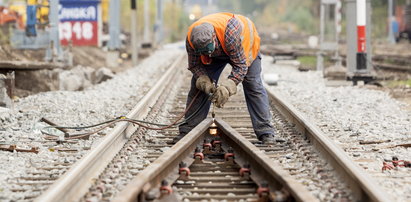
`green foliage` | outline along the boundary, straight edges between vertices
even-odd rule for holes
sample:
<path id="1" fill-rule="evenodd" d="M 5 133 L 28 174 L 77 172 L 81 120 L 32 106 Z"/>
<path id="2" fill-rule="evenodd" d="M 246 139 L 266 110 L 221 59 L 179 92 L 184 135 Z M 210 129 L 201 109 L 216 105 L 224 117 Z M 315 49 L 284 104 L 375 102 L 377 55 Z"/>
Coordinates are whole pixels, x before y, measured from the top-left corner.
<path id="1" fill-rule="evenodd" d="M 310 69 L 316 69 L 317 65 L 317 57 L 315 56 L 301 56 L 296 59 L 301 63 L 302 68 L 303 67 L 306 67 Z M 330 56 L 326 56 L 322 59 L 324 59 L 324 66 L 327 67 L 334 65 L 335 63 Z"/>
<path id="2" fill-rule="evenodd" d="M 386 37 L 387 35 L 387 9 L 388 5 L 383 5 L 384 3 L 380 1 L 373 1 L 372 4 L 373 9 L 372 14 L 373 17 L 371 18 L 372 24 L 373 25 L 372 28 L 373 29 L 372 36 L 374 38 L 379 38 Z"/>
<path id="3" fill-rule="evenodd" d="M 219 7 L 226 11 L 243 14 L 253 19 L 258 26 L 268 28 L 293 29 L 293 31 L 302 31 L 312 33 L 317 32 L 317 28 L 316 9 L 311 9 L 316 5 L 318 0 L 293 1 L 281 0 L 256 0 L 252 1 L 246 0 L 227 0 L 225 1 L 218 1 Z"/>
<path id="4" fill-rule="evenodd" d="M 315 23 L 313 19 L 313 17 L 309 10 L 303 7 L 299 6 L 295 8 L 294 12 L 287 12 L 286 15 L 280 19 L 284 22 L 289 22 L 296 25 L 299 29 L 310 33 L 315 33 L 318 29 L 315 25 Z"/>
<path id="5" fill-rule="evenodd" d="M 386 0 L 373 0 L 371 1 L 372 11 L 372 15 L 371 19 L 372 23 L 372 37 L 375 38 L 384 39 L 387 37 L 388 33 L 387 25 L 388 21 L 387 19 L 388 13 L 388 1 Z M 395 0 L 393 5 L 401 6 L 406 4 L 406 0 Z"/>
<path id="6" fill-rule="evenodd" d="M 411 86 L 411 79 L 407 79 L 409 80 L 392 81 L 388 82 L 387 86 L 393 88 L 396 87 L 407 86 Z"/>
<path id="7" fill-rule="evenodd" d="M 190 24 L 189 19 L 186 13 L 184 13 L 183 8 L 172 2 L 168 2 L 165 6 L 164 13 L 164 20 L 165 28 L 164 26 L 166 36 L 168 36 L 169 37 L 165 40 L 169 42 L 174 42 L 180 40 L 184 40 L 186 36 L 186 34 L 189 24 Z"/>
<path id="8" fill-rule="evenodd" d="M 238 13 L 251 17 L 259 27 L 275 29 L 292 29 L 292 31 L 301 32 L 305 32 L 311 34 L 319 34 L 319 22 L 320 0 L 307 0 L 301 1 L 279 0 L 256 0 L 252 1 L 246 0 L 225 0 L 223 1 L 218 1 L 218 4 L 222 10 Z M 382 38 L 387 36 L 387 11 L 388 5 L 387 0 L 371 0 L 372 12 L 372 36 L 375 38 Z M 408 0 L 398 0 L 394 1 L 396 5 L 405 5 Z M 342 0 L 343 5 L 342 14 L 344 17 L 345 13 L 345 1 Z M 346 23 L 343 16 L 343 20 L 342 25 L 344 34 Z"/>
<path id="9" fill-rule="evenodd" d="M 301 64 L 302 67 L 305 67 L 311 69 L 315 69 L 317 64 L 316 65 L 317 61 L 317 60 L 315 56 L 300 56 L 302 57 L 298 57 L 297 59 Z"/>
<path id="10" fill-rule="evenodd" d="M 0 27 L 0 45 L 3 44 L 9 44 L 10 36 L 10 24 L 7 24 Z"/>
<path id="11" fill-rule="evenodd" d="M 239 13 L 247 16 L 250 17 L 257 11 L 257 12 L 263 10 L 263 8 L 271 1 L 269 0 L 256 0 L 252 1 L 248 0 L 226 0 L 222 1 L 217 1 L 218 5 L 221 9 L 222 10 L 235 13 Z"/>

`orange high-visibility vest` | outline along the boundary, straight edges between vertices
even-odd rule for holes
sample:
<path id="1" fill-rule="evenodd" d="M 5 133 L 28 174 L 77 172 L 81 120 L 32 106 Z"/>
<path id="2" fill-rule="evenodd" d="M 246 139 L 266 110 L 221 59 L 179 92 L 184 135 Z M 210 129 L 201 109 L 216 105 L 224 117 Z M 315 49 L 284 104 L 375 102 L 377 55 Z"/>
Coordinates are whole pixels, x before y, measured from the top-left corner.
<path id="1" fill-rule="evenodd" d="M 259 37 L 253 22 L 245 16 L 229 13 L 215 13 L 217 14 L 212 14 L 201 18 L 190 26 L 187 35 L 190 46 L 194 49 L 194 47 L 191 41 L 191 32 L 194 27 L 203 23 L 209 23 L 213 25 L 218 39 L 221 44 L 223 49 L 226 54 L 228 54 L 225 45 L 225 32 L 227 25 L 228 21 L 232 18 L 236 18 L 240 21 L 242 28 L 241 39 L 242 45 L 246 59 L 247 66 L 250 66 L 251 64 L 257 56 L 260 46 L 260 37 Z"/>

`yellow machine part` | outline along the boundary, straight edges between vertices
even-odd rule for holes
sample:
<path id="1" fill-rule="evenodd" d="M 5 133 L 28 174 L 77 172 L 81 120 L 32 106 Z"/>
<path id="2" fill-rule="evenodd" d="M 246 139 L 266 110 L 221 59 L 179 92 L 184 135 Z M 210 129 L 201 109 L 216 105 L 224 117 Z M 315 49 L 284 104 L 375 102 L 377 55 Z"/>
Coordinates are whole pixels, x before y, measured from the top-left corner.
<path id="1" fill-rule="evenodd" d="M 25 24 L 27 19 L 26 12 L 26 6 L 29 5 L 37 5 L 38 7 L 36 16 L 39 22 L 39 23 L 43 24 L 48 23 L 49 7 L 49 0 L 10 0 L 9 3 L 9 9 L 14 11 L 18 13 L 21 17 L 22 15 L 23 24 Z"/>
<path id="2" fill-rule="evenodd" d="M 22 16 L 22 20 L 24 25 L 26 24 L 26 1 L 24 0 L 10 0 L 9 3 L 9 9 L 16 12 L 21 16 Z"/>
<path id="3" fill-rule="evenodd" d="M 49 0 L 39 0 L 38 5 L 37 16 L 36 16 L 39 22 L 39 23 L 43 24 L 48 23 L 49 7 Z"/>
<path id="4" fill-rule="evenodd" d="M 27 0 L 27 5 L 36 5 L 37 4 L 37 0 Z"/>
<path id="5" fill-rule="evenodd" d="M 107 23 L 108 22 L 109 12 L 109 4 L 110 0 L 101 0 L 102 15 L 103 23 Z"/>

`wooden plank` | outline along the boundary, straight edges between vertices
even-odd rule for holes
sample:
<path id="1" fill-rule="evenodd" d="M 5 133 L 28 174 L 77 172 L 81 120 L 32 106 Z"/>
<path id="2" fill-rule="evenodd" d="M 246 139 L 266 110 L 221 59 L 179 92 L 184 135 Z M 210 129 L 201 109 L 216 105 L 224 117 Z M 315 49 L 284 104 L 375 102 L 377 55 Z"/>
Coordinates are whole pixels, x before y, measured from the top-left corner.
<path id="1" fill-rule="evenodd" d="M 411 66 L 405 66 L 393 64 L 378 62 L 374 62 L 374 66 L 377 66 L 378 68 L 392 70 L 402 71 L 406 71 L 411 72 Z"/>
<path id="2" fill-rule="evenodd" d="M 62 63 L 51 63 L 47 62 L 29 61 L 0 61 L 0 69 L 7 70 L 35 70 L 48 69 L 63 68 L 66 66 Z"/>

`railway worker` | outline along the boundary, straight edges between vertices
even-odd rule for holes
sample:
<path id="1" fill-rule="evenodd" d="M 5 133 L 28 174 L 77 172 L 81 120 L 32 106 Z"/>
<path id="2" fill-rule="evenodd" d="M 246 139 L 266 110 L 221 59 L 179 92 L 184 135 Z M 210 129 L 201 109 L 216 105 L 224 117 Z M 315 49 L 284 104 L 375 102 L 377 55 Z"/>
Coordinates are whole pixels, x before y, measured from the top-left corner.
<path id="1" fill-rule="evenodd" d="M 275 137 L 274 127 L 271 123 L 272 118 L 269 105 L 267 93 L 262 83 L 261 74 L 261 57 L 259 51 L 260 43 L 260 39 L 252 21 L 245 17 L 240 15 L 228 13 L 216 13 L 201 18 L 190 26 L 187 34 L 186 43 L 186 49 L 188 56 L 188 68 L 192 73 L 191 87 L 187 99 L 187 105 L 191 102 L 196 95 L 198 91 L 201 91 L 195 100 L 192 107 L 187 111 L 186 118 L 193 114 L 201 105 L 204 101 L 206 104 L 190 119 L 185 123 L 179 126 L 179 130 L 180 134 L 173 139 L 175 143 L 207 117 L 211 103 L 208 99 L 210 94 L 213 94 L 213 99 L 217 107 L 221 108 L 228 100 L 230 96 L 236 94 L 238 84 L 242 83 L 248 110 L 250 114 L 253 127 L 258 139 L 264 143 L 271 143 L 283 141 L 279 138 Z M 217 82 L 221 73 L 228 63 L 232 66 L 231 74 L 226 78 L 222 78 L 217 88 L 213 83 Z"/>

